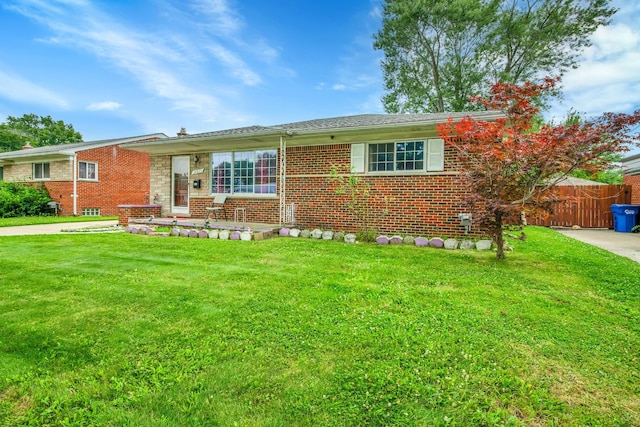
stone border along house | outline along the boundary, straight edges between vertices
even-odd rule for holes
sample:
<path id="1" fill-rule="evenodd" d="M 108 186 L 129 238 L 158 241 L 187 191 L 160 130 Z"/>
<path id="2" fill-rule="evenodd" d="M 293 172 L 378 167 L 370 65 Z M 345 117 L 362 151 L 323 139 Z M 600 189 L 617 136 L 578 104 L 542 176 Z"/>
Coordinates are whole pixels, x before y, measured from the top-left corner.
<path id="1" fill-rule="evenodd" d="M 0 164 L 4 181 L 32 183 L 42 183 L 47 189 L 52 200 L 58 203 L 58 214 L 68 216 L 75 215 L 94 216 L 101 215 L 110 216 L 117 215 L 119 211 L 118 205 L 125 203 L 132 204 L 149 204 L 149 154 L 120 148 L 120 144 L 157 140 L 168 138 L 163 132 L 133 137 L 56 145 L 33 148 L 27 144 L 22 150 L 0 153 Z"/>
<path id="2" fill-rule="evenodd" d="M 631 204 L 640 204 L 640 154 L 636 154 L 623 158 L 621 162 L 623 171 L 623 183 L 632 187 L 631 192 Z"/>
<path id="3" fill-rule="evenodd" d="M 404 233 L 416 235 L 463 235 L 465 229 L 457 215 L 464 212 L 459 206 L 460 195 L 456 183 L 458 166 L 455 154 L 438 136 L 435 126 L 451 117 L 472 116 L 477 119 L 491 121 L 504 116 L 500 111 L 483 112 L 397 115 L 371 114 L 306 121 L 267 127 L 255 126 L 189 135 L 182 129 L 177 137 L 125 145 L 128 149 L 149 153 L 151 157 L 151 194 L 162 206 L 162 216 L 204 218 L 215 194 L 227 194 L 226 210 L 232 217 L 236 207 L 245 207 L 248 222 L 282 224 L 289 222 L 287 207 L 295 205 L 295 222 L 299 227 L 354 232 L 361 228 L 361 223 L 348 207 L 348 196 L 335 194 L 336 184 L 328 182 L 333 164 L 346 174 L 351 170 L 364 177 L 371 187 L 373 226 L 383 233 Z"/>

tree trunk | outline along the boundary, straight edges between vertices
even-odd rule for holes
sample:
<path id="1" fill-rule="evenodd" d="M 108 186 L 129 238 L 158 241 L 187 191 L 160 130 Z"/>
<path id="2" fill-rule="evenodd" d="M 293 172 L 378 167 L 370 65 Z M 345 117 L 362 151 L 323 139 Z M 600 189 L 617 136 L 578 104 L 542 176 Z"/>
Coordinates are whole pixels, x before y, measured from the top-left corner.
<path id="1" fill-rule="evenodd" d="M 495 214 L 495 223 L 494 234 L 495 242 L 497 247 L 497 251 L 496 255 L 497 259 L 504 259 L 506 258 L 504 250 L 504 245 L 502 221 L 502 214 Z"/>

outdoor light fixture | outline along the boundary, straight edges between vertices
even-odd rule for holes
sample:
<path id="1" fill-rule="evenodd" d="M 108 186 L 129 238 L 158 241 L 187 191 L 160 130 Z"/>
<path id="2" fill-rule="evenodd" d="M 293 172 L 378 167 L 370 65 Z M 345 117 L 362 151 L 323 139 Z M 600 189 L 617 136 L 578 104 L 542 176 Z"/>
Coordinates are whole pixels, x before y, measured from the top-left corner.
<path id="1" fill-rule="evenodd" d="M 195 155 L 194 158 L 194 162 L 196 165 L 199 161 L 200 160 L 198 155 Z"/>

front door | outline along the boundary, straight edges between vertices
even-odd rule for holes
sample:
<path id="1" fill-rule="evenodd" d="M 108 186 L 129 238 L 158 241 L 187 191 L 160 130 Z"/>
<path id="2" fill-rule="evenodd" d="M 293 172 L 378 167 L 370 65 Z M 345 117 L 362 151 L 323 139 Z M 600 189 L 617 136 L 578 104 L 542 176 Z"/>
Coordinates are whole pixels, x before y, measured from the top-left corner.
<path id="1" fill-rule="evenodd" d="M 172 205 L 171 207 L 172 213 L 179 214 L 189 214 L 189 164 L 190 160 L 189 156 L 178 156 L 172 158 Z"/>

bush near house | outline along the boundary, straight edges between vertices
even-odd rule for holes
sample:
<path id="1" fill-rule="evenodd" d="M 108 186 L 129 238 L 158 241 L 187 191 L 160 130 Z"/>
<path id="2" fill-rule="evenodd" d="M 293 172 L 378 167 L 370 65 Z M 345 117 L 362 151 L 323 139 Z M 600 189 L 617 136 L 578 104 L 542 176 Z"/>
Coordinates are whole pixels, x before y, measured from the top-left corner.
<path id="1" fill-rule="evenodd" d="M 28 216 L 37 216 L 50 213 L 50 209 L 47 204 L 51 199 L 45 186 L 32 186 L 21 183 L 1 181 L 0 184 L 0 217 L 4 218 Z"/>

